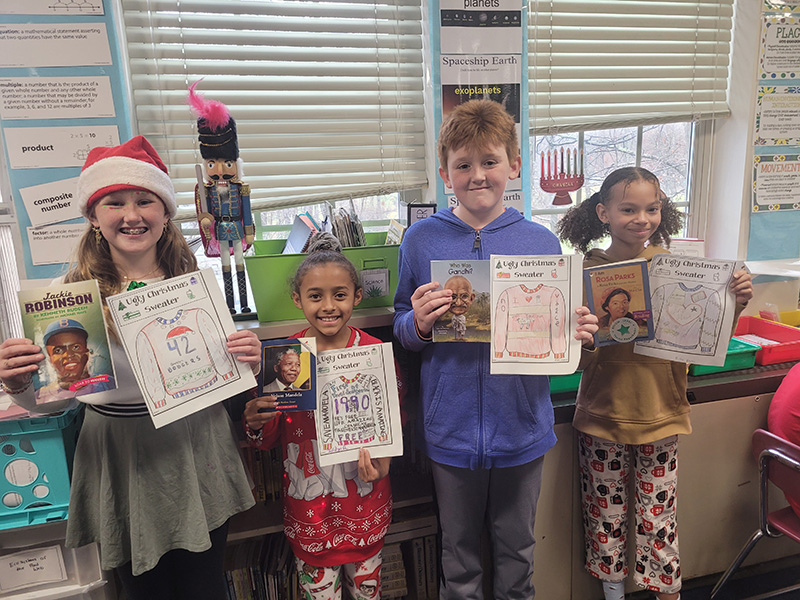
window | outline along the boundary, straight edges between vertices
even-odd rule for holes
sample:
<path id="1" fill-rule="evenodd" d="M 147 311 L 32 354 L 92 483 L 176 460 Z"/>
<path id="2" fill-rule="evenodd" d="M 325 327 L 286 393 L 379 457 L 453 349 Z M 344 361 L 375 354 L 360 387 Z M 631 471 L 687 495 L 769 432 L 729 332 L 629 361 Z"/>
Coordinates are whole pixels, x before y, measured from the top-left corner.
<path id="1" fill-rule="evenodd" d="M 219 3 L 206 0 L 122 0 L 134 105 L 139 131 L 153 142 L 167 163 L 176 186 L 180 208 L 177 221 L 194 221 L 193 190 L 196 180 L 194 166 L 202 161 L 197 150 L 196 123 L 186 104 L 188 85 L 202 79 L 196 91 L 227 105 L 236 122 L 246 181 L 251 186 L 253 211 L 306 206 L 321 202 L 366 197 L 384 198 L 387 194 L 427 184 L 425 172 L 422 46 L 422 17 L 420 0 L 353 0 L 330 2 L 306 0 L 228 0 Z M 256 223 L 269 229 L 276 216 L 262 215 Z"/>
<path id="2" fill-rule="evenodd" d="M 546 136 L 537 136 L 531 142 L 532 168 L 533 178 L 531 198 L 532 218 L 552 230 L 560 216 L 573 205 L 553 205 L 554 195 L 541 189 L 540 167 L 542 152 L 546 158 L 552 152 L 560 153 L 561 149 L 583 149 L 584 179 L 583 187 L 571 194 L 573 202 L 581 202 L 600 188 L 605 177 L 615 169 L 626 166 L 641 166 L 651 171 L 658 177 L 664 192 L 685 212 L 689 213 L 690 167 L 694 129 L 693 123 L 669 123 Z M 688 229 L 685 221 L 683 235 L 687 235 Z"/>
<path id="3" fill-rule="evenodd" d="M 13 337 L 23 337 L 17 295 L 20 280 L 14 250 L 12 219 L 0 217 L 0 339 L 4 340 Z"/>
<path id="4" fill-rule="evenodd" d="M 580 193 L 593 194 L 611 170 L 628 165 L 640 165 L 657 174 L 666 193 L 692 217 L 700 201 L 691 184 L 705 152 L 693 152 L 699 126 L 705 121 L 730 114 L 727 102 L 728 73 L 733 9 L 732 0 L 692 0 L 645 2 L 630 0 L 600 0 L 588 3 L 575 0 L 531 0 L 528 22 L 532 176 L 532 217 L 551 228 L 568 206 L 552 206 L 553 195 L 540 190 L 540 152 L 573 148 L 583 150 L 585 185 L 572 201 L 584 200 Z M 685 232 L 698 230 L 689 223 Z"/>

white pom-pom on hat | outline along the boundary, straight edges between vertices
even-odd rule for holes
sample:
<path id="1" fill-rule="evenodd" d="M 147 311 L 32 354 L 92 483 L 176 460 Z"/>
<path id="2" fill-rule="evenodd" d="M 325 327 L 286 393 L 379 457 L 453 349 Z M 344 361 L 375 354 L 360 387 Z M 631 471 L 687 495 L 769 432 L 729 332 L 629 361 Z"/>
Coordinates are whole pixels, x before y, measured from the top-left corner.
<path id="1" fill-rule="evenodd" d="M 136 136 L 122 145 L 111 147 L 96 147 L 90 151 L 78 181 L 77 200 L 81 213 L 88 218 L 90 209 L 93 203 L 112 192 L 129 189 L 149 191 L 158 196 L 164 204 L 170 219 L 176 215 L 177 207 L 174 188 L 166 167 L 153 146 L 142 136 Z"/>

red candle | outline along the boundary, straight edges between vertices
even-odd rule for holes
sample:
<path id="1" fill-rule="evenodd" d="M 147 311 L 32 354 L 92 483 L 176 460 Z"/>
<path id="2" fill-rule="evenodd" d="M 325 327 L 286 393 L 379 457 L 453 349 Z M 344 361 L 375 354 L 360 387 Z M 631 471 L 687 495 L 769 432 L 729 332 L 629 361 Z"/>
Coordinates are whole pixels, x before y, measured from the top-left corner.
<path id="1" fill-rule="evenodd" d="M 541 166 L 540 177 L 543 178 L 545 177 L 544 162 L 544 153 L 542 150 L 541 155 Z"/>

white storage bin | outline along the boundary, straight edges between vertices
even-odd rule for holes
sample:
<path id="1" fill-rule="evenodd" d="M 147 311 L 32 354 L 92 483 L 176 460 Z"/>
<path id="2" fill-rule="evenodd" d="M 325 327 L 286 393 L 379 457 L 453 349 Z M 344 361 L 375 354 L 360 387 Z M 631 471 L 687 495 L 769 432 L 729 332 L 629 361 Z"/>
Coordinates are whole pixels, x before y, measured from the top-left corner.
<path id="1" fill-rule="evenodd" d="M 5 600 L 45 600 L 68 599 L 100 600 L 106 598 L 105 591 L 106 582 L 100 564 L 98 548 L 96 544 L 91 544 L 78 548 L 65 548 L 62 541 L 51 541 L 18 548 L 7 548 L 0 550 L 0 596 Z M 23 579 L 25 583 L 24 587 L 16 587 Z M 59 551 L 63 560 L 63 565 L 58 558 Z"/>

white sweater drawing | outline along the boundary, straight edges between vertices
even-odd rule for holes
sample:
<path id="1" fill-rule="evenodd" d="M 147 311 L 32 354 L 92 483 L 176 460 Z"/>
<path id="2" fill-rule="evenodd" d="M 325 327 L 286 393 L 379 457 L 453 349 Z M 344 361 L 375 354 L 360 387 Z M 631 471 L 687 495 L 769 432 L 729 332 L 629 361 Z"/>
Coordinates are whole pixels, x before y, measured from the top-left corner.
<path id="1" fill-rule="evenodd" d="M 660 343 L 687 350 L 693 350 L 699 347 L 702 353 L 712 353 L 716 346 L 717 334 L 723 312 L 720 296 L 717 290 L 703 285 L 688 287 L 682 283 L 669 283 L 657 288 L 652 295 L 652 306 L 654 317 L 655 339 Z"/>
<path id="2" fill-rule="evenodd" d="M 225 339 L 218 330 L 210 316 L 202 309 L 179 310 L 173 319 L 156 318 L 143 328 L 137 336 L 136 349 L 146 388 L 155 409 L 166 407 L 167 396 L 179 398 L 212 385 L 220 378 L 226 380 L 234 375 L 234 366 L 226 348 Z"/>

